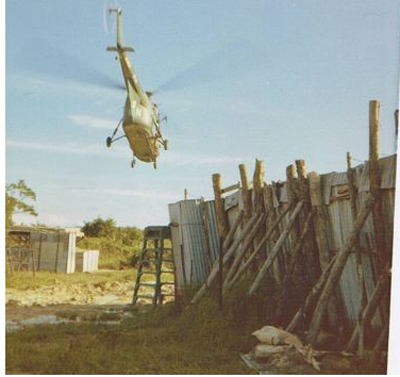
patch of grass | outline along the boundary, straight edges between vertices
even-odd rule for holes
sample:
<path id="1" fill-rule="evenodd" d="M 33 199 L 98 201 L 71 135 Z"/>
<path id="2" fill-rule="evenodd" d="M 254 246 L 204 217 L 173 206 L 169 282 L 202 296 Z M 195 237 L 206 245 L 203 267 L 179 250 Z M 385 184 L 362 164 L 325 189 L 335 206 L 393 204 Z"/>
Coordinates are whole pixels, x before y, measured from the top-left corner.
<path id="1" fill-rule="evenodd" d="M 238 353 L 249 350 L 254 344 L 254 339 L 240 326 L 228 312 L 219 313 L 214 298 L 205 298 L 202 304 L 179 313 L 175 305 L 167 303 L 164 307 L 143 313 L 136 313 L 134 317 L 117 326 L 110 326 L 90 324 L 46 325 L 33 327 L 7 335 L 6 363 L 7 373 L 24 372 L 35 374 L 248 374 L 252 372 L 239 360 Z"/>

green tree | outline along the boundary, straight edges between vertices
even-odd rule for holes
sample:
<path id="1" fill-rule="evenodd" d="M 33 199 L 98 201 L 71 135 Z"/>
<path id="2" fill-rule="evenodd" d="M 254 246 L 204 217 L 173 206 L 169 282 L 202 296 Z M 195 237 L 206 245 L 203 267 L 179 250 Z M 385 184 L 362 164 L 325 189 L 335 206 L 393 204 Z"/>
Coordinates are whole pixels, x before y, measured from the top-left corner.
<path id="1" fill-rule="evenodd" d="M 90 222 L 85 222 L 83 227 L 81 229 L 85 236 L 90 237 L 103 237 L 112 238 L 116 231 L 116 224 L 114 219 L 110 218 L 105 220 L 99 217 L 94 220 Z"/>
<path id="2" fill-rule="evenodd" d="M 11 183 L 6 186 L 5 203 L 6 201 L 6 228 L 12 227 L 13 223 L 13 215 L 17 214 L 26 213 L 36 217 L 37 215 L 33 205 L 27 203 L 27 201 L 36 201 L 36 195 L 34 191 L 26 185 L 25 180 L 20 180 L 16 183 Z"/>

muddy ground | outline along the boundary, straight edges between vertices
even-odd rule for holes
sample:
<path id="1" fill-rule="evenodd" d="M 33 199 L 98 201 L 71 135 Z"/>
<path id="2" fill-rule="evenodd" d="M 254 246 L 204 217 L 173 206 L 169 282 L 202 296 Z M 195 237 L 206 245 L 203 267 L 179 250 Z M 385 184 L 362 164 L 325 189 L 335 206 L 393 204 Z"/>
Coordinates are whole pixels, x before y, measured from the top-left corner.
<path id="1" fill-rule="evenodd" d="M 26 290 L 11 288 L 6 288 L 6 327 L 8 332 L 25 326 L 46 323 L 55 323 L 77 321 L 98 321 L 103 320 L 118 321 L 131 313 L 132 309 L 131 305 L 134 285 L 134 281 L 115 281 L 72 283 L 66 284 L 62 281 L 52 284 Z M 150 300 L 141 298 L 137 301 L 136 310 L 142 310 L 150 304 Z M 153 290 L 151 287 L 142 287 L 141 294 L 152 294 Z M 163 291 L 169 294 L 173 290 L 173 286 L 164 286 Z"/>

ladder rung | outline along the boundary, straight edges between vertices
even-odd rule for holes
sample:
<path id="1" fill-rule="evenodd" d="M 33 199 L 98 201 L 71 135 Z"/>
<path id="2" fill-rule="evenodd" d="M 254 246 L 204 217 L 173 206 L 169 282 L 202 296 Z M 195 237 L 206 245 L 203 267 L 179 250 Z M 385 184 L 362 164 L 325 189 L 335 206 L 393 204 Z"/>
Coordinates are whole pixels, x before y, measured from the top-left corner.
<path id="1" fill-rule="evenodd" d="M 134 298 L 141 298 L 152 299 L 155 297 L 151 295 L 135 295 Z"/>
<path id="2" fill-rule="evenodd" d="M 155 263 L 158 261 L 155 259 L 150 259 L 152 260 L 146 259 L 139 261 L 139 264 L 148 263 Z"/>
<path id="3" fill-rule="evenodd" d="M 156 285 L 156 283 L 143 283 L 139 282 L 138 285 L 143 286 L 155 287 Z"/>
<path id="4" fill-rule="evenodd" d="M 141 274 L 151 274 L 156 275 L 156 272 L 146 271 L 141 271 L 137 274 L 143 275 Z"/>
<path id="5" fill-rule="evenodd" d="M 161 273 L 172 273 L 173 275 L 174 271 L 172 270 L 162 270 Z"/>
<path id="6" fill-rule="evenodd" d="M 162 282 L 159 284 L 164 285 L 175 285 L 175 283 L 173 282 Z"/>

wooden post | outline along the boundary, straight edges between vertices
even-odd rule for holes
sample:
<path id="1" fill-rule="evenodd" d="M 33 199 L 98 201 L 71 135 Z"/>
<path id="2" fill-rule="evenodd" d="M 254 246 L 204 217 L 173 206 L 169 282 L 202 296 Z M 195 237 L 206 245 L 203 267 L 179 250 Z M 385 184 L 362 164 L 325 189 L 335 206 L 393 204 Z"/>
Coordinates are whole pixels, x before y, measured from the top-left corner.
<path id="1" fill-rule="evenodd" d="M 212 258 L 210 248 L 210 241 L 208 225 L 208 220 L 207 209 L 204 200 L 203 196 L 200 201 L 201 223 L 202 235 L 207 265 L 208 271 L 211 269 L 212 263 Z"/>
<path id="2" fill-rule="evenodd" d="M 370 133 L 369 168 L 370 190 L 375 199 L 375 203 L 372 212 L 376 244 L 382 266 L 389 256 L 388 248 L 386 247 L 386 243 L 384 221 L 380 190 L 381 182 L 380 178 L 379 159 L 379 142 L 380 120 L 379 122 L 380 114 L 380 102 L 373 100 L 369 102 L 369 129 Z"/>
<path id="3" fill-rule="evenodd" d="M 264 213 L 265 209 L 264 202 L 264 177 L 265 173 L 264 166 L 264 162 L 260 160 L 256 159 L 253 180 L 253 213 Z M 261 224 L 262 229 L 259 230 L 254 239 L 254 248 L 256 248 L 263 236 L 266 224 L 265 217 Z M 263 259 L 261 254 L 258 254 L 260 263 Z"/>
<path id="4" fill-rule="evenodd" d="M 247 223 L 251 217 L 252 213 L 251 194 L 249 184 L 246 167 L 244 164 L 240 164 L 239 167 L 241 182 L 241 194 L 243 203 L 244 215 L 244 222 L 243 224 Z"/>
<path id="5" fill-rule="evenodd" d="M 55 271 L 57 274 L 58 266 L 58 262 L 59 252 L 60 244 L 61 234 L 62 233 L 58 232 L 57 245 L 56 251 L 55 266 Z"/>
<path id="6" fill-rule="evenodd" d="M 289 233 L 292 228 L 295 221 L 302 208 L 303 202 L 299 202 L 294 209 L 284 230 L 278 240 L 269 254 L 267 259 L 261 268 L 251 286 L 248 292 L 248 296 L 252 296 L 258 288 L 275 258 L 280 250 L 283 244 Z"/>
<path id="7" fill-rule="evenodd" d="M 260 160 L 256 159 L 255 168 L 253 179 L 254 202 L 253 205 L 253 212 L 258 213 L 259 213 L 263 212 L 264 208 L 263 198 L 264 178 L 265 173 L 264 166 L 264 162 Z"/>
<path id="8" fill-rule="evenodd" d="M 368 216 L 371 211 L 375 201 L 373 196 L 369 195 L 365 201 L 360 211 L 354 224 L 354 228 L 343 244 L 339 251 L 326 285 L 321 295 L 313 316 L 310 327 L 308 340 L 311 345 L 315 345 L 322 321 L 324 315 L 331 297 L 335 290 L 339 282 L 340 277 L 349 256 L 353 248 L 355 240 L 362 228 Z"/>
<path id="9" fill-rule="evenodd" d="M 222 182 L 221 175 L 217 173 L 212 175 L 213 188 L 214 190 L 215 204 L 217 221 L 219 236 L 224 240 L 227 234 L 229 229 L 229 225 L 227 215 L 224 208 L 224 200 L 221 193 L 222 187 Z M 221 245 L 222 248 L 222 242 Z"/>
<path id="10" fill-rule="evenodd" d="M 185 187 L 184 192 L 184 200 L 187 200 L 188 198 L 188 191 Z"/>

